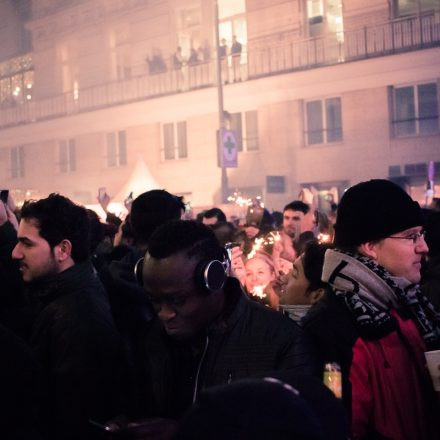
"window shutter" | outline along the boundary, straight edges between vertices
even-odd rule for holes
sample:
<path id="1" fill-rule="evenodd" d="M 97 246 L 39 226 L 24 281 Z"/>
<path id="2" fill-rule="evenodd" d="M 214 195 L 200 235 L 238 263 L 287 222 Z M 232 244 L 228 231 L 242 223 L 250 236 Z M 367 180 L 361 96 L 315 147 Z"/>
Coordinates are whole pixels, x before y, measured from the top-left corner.
<path id="1" fill-rule="evenodd" d="M 178 157 L 181 158 L 186 158 L 187 156 L 187 136 L 186 125 L 186 121 L 182 121 L 177 123 L 177 130 L 178 152 Z"/>
<path id="2" fill-rule="evenodd" d="M 127 163 L 127 156 L 126 135 L 126 131 L 124 130 L 118 132 L 118 139 L 119 143 L 118 147 L 119 165 L 126 165 Z"/>
<path id="3" fill-rule="evenodd" d="M 70 166 L 70 171 L 75 171 L 76 169 L 76 146 L 75 139 L 70 139 L 69 142 L 69 156 L 68 154 Z"/>

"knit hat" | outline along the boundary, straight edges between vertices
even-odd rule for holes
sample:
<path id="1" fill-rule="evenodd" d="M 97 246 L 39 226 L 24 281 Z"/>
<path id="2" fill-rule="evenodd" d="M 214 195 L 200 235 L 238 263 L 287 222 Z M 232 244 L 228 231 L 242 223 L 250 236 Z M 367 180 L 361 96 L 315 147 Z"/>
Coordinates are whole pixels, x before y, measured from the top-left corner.
<path id="1" fill-rule="evenodd" d="M 200 439 L 223 440 L 235 439 L 248 440 L 285 440 L 299 438 L 313 440 L 320 440 L 326 438 L 321 424 L 317 415 L 304 399 L 300 396 L 298 391 L 276 379 L 243 379 L 228 385 L 219 386 L 210 388 L 201 393 L 195 404 L 181 421 L 180 428 L 174 440 Z"/>
<path id="2" fill-rule="evenodd" d="M 180 219 L 185 206 L 181 197 L 176 196 L 164 190 L 154 189 L 143 193 L 136 197 L 131 206 L 130 221 L 131 226 L 136 239 L 146 242 L 157 227 L 171 220 Z"/>
<path id="3" fill-rule="evenodd" d="M 379 179 L 373 179 L 350 187 L 343 196 L 338 207 L 334 243 L 338 247 L 353 247 L 371 241 L 379 240 L 413 227 L 423 225 L 423 218 L 421 209 L 418 203 L 412 200 L 410 196 L 400 187 L 391 181 Z"/>

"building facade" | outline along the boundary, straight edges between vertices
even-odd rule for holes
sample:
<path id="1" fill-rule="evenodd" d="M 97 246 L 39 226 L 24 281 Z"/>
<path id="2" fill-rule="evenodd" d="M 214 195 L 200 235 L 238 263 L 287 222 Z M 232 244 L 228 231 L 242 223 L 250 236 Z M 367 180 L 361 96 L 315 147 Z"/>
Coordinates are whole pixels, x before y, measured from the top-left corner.
<path id="1" fill-rule="evenodd" d="M 158 186 L 182 195 L 196 207 L 216 205 L 222 201 L 218 140 L 219 116 L 218 79 L 221 75 L 225 127 L 235 130 L 239 167 L 226 169 L 229 192 L 239 191 L 244 197 L 262 196 L 267 207 L 277 210 L 296 197 L 302 188 L 316 188 L 321 208 L 325 210 L 350 185 L 369 178 L 389 178 L 401 184 L 416 199 L 424 204 L 429 163 L 433 161 L 437 196 L 440 192 L 440 0 L 427 0 L 191 0 L 40 0 L 23 3 L 20 19 L 25 35 L 31 35 L 32 49 L 16 36 L 0 56 L 0 185 L 10 189 L 18 201 L 58 191 L 86 204 L 95 203 L 98 187 L 106 187 L 110 195 L 116 195 L 130 177 L 138 162 L 145 163 Z M 10 2 L 2 0 L 0 7 L 10 12 L 9 25 L 18 13 L 10 10 Z M 216 29 L 221 50 L 217 51 Z M 3 35 L 11 29 L 0 27 Z"/>

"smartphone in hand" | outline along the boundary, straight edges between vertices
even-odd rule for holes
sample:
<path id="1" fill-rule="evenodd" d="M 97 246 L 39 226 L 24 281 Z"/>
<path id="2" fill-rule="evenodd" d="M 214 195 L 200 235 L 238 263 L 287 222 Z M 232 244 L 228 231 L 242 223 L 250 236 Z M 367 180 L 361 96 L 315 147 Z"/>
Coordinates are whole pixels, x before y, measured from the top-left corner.
<path id="1" fill-rule="evenodd" d="M 106 188 L 104 187 L 100 187 L 98 190 L 98 201 L 100 201 L 100 202 L 104 200 L 106 193 Z"/>
<path id="2" fill-rule="evenodd" d="M 9 190 L 5 189 L 0 191 L 0 200 L 5 204 L 9 203 L 8 202 L 9 194 Z"/>

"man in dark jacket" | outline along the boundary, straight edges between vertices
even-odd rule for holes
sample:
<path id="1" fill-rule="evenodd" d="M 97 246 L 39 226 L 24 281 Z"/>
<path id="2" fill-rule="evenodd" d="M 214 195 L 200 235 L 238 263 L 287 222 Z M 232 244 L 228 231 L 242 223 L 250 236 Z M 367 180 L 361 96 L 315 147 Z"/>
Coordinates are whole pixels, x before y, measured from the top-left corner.
<path id="1" fill-rule="evenodd" d="M 34 304 L 37 315 L 33 325 L 30 343 L 43 367 L 48 392 L 47 421 L 50 431 L 50 439 L 89 439 L 89 419 L 106 420 L 122 411 L 123 389 L 126 372 L 121 340 L 114 326 L 105 292 L 89 261 L 89 222 L 86 210 L 61 195 L 51 194 L 48 198 L 37 201 L 26 202 L 22 209 L 18 235 L 18 242 L 12 252 L 13 259 L 18 260 L 23 279 L 28 285 L 29 294 Z"/>
<path id="2" fill-rule="evenodd" d="M 200 390 L 271 370 L 290 369 L 300 373 L 315 373 L 311 347 L 305 341 L 301 329 L 292 321 L 276 312 L 249 300 L 243 292 L 237 280 L 227 276 L 229 262 L 213 233 L 207 226 L 191 221 L 175 221 L 157 229 L 150 239 L 143 266 L 143 281 L 145 290 L 155 307 L 159 317 L 146 336 L 144 346 L 144 372 L 148 372 L 145 394 L 150 405 L 150 415 L 165 417 L 178 417 L 194 401 Z"/>
<path id="3" fill-rule="evenodd" d="M 154 314 L 152 307 L 142 288 L 137 281 L 134 274 L 135 263 L 146 253 L 148 239 L 157 227 L 168 221 L 180 218 L 184 210 L 184 205 L 180 197 L 175 196 L 164 190 L 152 190 L 141 194 L 133 201 L 129 218 L 129 222 L 134 238 L 133 245 L 128 247 L 125 254 L 122 258 L 111 261 L 108 266 L 101 269 L 99 275 L 108 293 L 113 317 L 117 328 L 123 337 L 131 364 L 135 363 L 133 351 L 133 341 L 137 340 L 139 334 L 150 321 Z"/>

